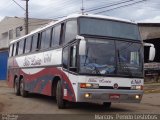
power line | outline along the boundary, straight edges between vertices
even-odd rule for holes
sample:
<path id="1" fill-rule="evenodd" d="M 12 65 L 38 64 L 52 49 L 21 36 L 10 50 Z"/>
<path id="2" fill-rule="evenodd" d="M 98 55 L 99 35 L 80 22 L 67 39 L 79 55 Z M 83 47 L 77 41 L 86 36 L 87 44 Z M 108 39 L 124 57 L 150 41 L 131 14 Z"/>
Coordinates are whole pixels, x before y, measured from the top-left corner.
<path id="1" fill-rule="evenodd" d="M 121 4 L 133 1 L 135 0 L 127 0 L 125 1 L 121 1 L 120 3 L 120 1 L 116 3 L 113 3 L 109 5 L 99 7 L 94 9 L 84 11 L 87 12 L 89 12 L 94 11 L 108 7 L 110 7 Z"/>
<path id="2" fill-rule="evenodd" d="M 113 10 L 118 9 L 122 7 L 125 7 L 133 5 L 139 3 L 146 1 L 148 0 L 143 0 L 139 1 L 136 1 L 136 2 L 125 5 L 124 5 L 117 7 L 106 10 L 94 13 L 97 14 L 102 13 Z"/>
<path id="3" fill-rule="evenodd" d="M 14 0 L 12 0 L 13 2 L 19 6 L 19 7 L 25 11 L 27 10 L 24 8 L 18 3 Z"/>

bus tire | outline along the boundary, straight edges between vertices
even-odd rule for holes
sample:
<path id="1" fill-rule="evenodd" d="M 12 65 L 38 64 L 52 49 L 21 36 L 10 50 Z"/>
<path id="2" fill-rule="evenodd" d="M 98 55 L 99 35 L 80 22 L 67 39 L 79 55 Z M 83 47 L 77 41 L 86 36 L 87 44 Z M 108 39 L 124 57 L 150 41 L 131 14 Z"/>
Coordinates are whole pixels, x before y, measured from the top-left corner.
<path id="1" fill-rule="evenodd" d="M 25 85 L 24 84 L 23 77 L 20 81 L 20 95 L 23 97 L 27 97 L 28 95 L 28 90 L 27 92 L 24 88 Z"/>
<path id="2" fill-rule="evenodd" d="M 14 81 L 14 91 L 17 96 L 20 96 L 20 89 L 18 77 L 16 77 Z"/>
<path id="3" fill-rule="evenodd" d="M 57 84 L 56 94 L 56 98 L 57 104 L 59 109 L 64 109 L 65 107 L 65 101 L 63 99 L 63 92 L 62 87 L 60 79 Z"/>
<path id="4" fill-rule="evenodd" d="M 111 102 L 104 102 L 103 105 L 105 109 L 110 109 L 111 106 Z"/>

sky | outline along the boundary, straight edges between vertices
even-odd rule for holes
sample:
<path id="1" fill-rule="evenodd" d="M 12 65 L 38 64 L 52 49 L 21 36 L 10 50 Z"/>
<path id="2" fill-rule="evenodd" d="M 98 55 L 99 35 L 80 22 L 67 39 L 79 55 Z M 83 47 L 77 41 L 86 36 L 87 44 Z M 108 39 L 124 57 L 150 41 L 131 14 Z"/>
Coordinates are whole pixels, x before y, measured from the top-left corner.
<path id="1" fill-rule="evenodd" d="M 132 20 L 138 22 L 155 22 L 160 23 L 160 0 L 83 0 L 84 12 L 90 14 L 100 14 L 110 16 Z M 29 17 L 35 18 L 50 19 L 58 19 L 64 16 L 71 14 L 77 13 L 81 13 L 82 4 L 82 0 L 29 0 Z M 25 1 L 23 0 L 0 0 L 0 20 L 2 20 L 5 16 L 18 17 L 24 17 L 25 15 L 25 11 L 14 2 L 15 1 L 19 4 L 24 8 L 25 8 Z"/>

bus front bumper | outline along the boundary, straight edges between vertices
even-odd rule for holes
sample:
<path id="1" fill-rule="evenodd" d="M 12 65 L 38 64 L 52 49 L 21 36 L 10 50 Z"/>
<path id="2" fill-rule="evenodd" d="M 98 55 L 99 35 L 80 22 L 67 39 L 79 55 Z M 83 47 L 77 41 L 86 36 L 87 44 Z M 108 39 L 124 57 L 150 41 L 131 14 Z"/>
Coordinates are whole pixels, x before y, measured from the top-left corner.
<path id="1" fill-rule="evenodd" d="M 104 104 L 102 103 L 107 102 L 124 103 L 140 103 L 141 100 L 143 95 L 143 90 L 127 90 L 111 89 L 79 89 L 77 100 L 77 102 L 82 102 L 97 103 Z"/>

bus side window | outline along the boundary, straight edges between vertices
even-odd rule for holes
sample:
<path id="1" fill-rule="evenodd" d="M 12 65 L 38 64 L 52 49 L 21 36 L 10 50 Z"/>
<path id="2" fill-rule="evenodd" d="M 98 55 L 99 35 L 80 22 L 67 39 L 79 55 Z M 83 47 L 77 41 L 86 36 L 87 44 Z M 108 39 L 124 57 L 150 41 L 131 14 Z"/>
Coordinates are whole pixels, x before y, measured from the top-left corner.
<path id="1" fill-rule="evenodd" d="M 43 31 L 41 34 L 41 47 L 39 48 L 44 49 L 45 47 L 45 41 L 46 35 L 46 31 Z"/>
<path id="2" fill-rule="evenodd" d="M 38 34 L 36 34 L 32 36 L 32 50 L 31 51 L 33 52 L 37 50 L 38 50 Z"/>
<path id="3" fill-rule="evenodd" d="M 32 41 L 31 37 L 27 37 L 29 38 L 26 38 L 25 47 L 25 53 L 29 53 L 31 49 L 31 39 Z"/>
<path id="4" fill-rule="evenodd" d="M 71 20 L 73 21 L 68 21 L 66 24 L 65 37 L 65 43 L 67 43 L 76 38 L 77 32 L 77 21 L 75 20 Z"/>
<path id="5" fill-rule="evenodd" d="M 16 52 L 15 55 L 18 55 L 19 46 L 19 42 L 17 42 Z"/>
<path id="6" fill-rule="evenodd" d="M 70 49 L 70 63 L 69 70 L 75 72 L 77 71 L 77 46 L 75 45 L 73 46 L 71 46 Z"/>
<path id="7" fill-rule="evenodd" d="M 63 50 L 62 62 L 63 68 L 68 69 L 68 63 L 69 59 L 68 58 L 69 54 L 69 50 L 68 47 L 65 47 Z"/>
<path id="8" fill-rule="evenodd" d="M 13 48 L 13 44 L 11 45 L 10 46 L 9 53 L 9 57 L 13 56 L 12 55 Z"/>
<path id="9" fill-rule="evenodd" d="M 23 54 L 24 48 L 24 40 L 22 40 L 19 42 L 18 55 L 19 55 Z"/>
<path id="10" fill-rule="evenodd" d="M 51 33 L 51 29 L 48 29 L 44 31 L 41 33 L 41 49 L 46 49 L 50 47 Z"/>
<path id="11" fill-rule="evenodd" d="M 62 23 L 61 24 L 60 36 L 59 45 L 63 45 L 64 41 L 64 29 L 65 25 L 66 24 Z"/>
<path id="12" fill-rule="evenodd" d="M 56 26 L 54 29 L 53 27 L 52 34 L 52 47 L 54 47 L 59 46 L 60 34 L 61 25 Z"/>
<path id="13" fill-rule="evenodd" d="M 13 44 L 12 51 L 11 52 L 11 56 L 14 56 L 14 48 L 15 44 Z"/>
<path id="14" fill-rule="evenodd" d="M 16 55 L 17 43 L 14 43 L 14 47 L 13 56 L 15 56 Z"/>

